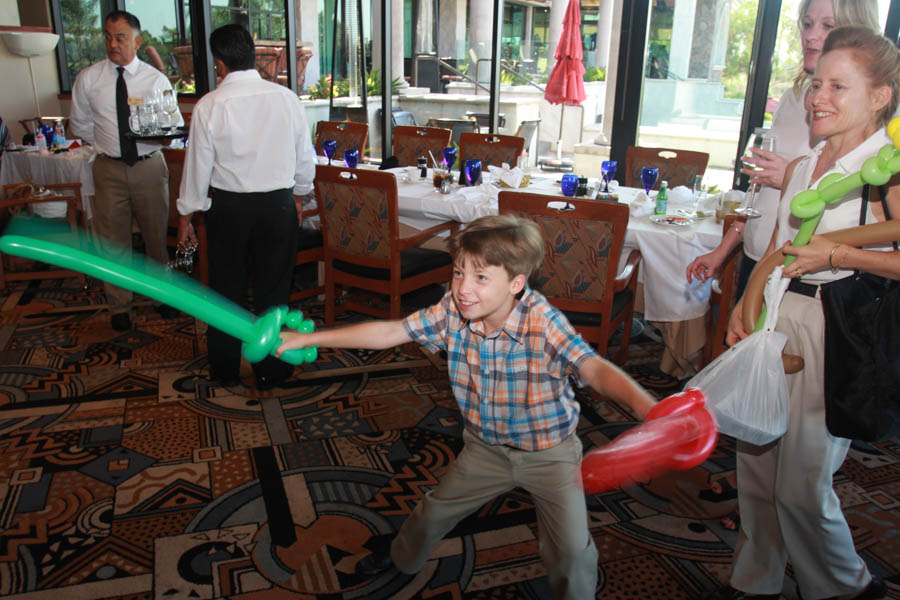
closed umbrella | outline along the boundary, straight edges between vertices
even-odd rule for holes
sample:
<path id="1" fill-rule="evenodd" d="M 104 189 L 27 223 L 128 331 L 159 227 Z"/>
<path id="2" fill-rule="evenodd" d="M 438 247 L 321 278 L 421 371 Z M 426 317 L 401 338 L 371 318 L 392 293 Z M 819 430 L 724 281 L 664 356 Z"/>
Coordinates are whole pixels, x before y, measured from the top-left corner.
<path id="1" fill-rule="evenodd" d="M 583 77 L 585 69 L 582 63 L 583 51 L 580 26 L 581 20 L 579 0 L 570 0 L 563 19 L 561 35 L 555 51 L 556 62 L 548 79 L 545 90 L 545 99 L 552 104 L 561 104 L 560 125 L 557 148 L 557 159 L 561 158 L 562 135 L 565 106 L 578 106 L 586 99 Z"/>

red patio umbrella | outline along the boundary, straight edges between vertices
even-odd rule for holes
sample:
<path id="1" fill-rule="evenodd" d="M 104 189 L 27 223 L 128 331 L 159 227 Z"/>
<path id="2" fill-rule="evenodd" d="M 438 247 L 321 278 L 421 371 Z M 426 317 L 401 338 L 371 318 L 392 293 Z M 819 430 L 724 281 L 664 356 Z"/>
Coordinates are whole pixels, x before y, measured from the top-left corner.
<path id="1" fill-rule="evenodd" d="M 545 90 L 545 99 L 552 104 L 561 104 L 560 127 L 557 148 L 557 158 L 561 159 L 561 146 L 564 111 L 566 105 L 575 106 L 580 105 L 586 98 L 583 79 L 585 69 L 582 63 L 583 51 L 580 26 L 581 22 L 579 0 L 570 0 L 562 22 L 562 29 L 555 53 L 556 62 L 548 79 Z"/>

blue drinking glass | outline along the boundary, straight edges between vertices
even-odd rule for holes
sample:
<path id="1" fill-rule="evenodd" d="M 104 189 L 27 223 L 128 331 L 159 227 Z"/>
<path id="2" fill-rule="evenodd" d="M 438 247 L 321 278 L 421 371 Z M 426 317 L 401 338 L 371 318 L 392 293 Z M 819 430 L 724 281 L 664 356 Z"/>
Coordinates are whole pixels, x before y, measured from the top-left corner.
<path id="1" fill-rule="evenodd" d="M 482 165 L 480 159 L 466 159 L 464 168 L 466 183 L 467 186 L 473 186 L 479 183 L 481 179 Z"/>
<path id="2" fill-rule="evenodd" d="M 578 176 L 570 173 L 562 175 L 561 184 L 561 189 L 564 196 L 569 197 L 574 197 L 578 184 Z"/>
<path id="3" fill-rule="evenodd" d="M 344 154 L 344 158 L 346 166 L 350 168 L 356 168 L 358 163 L 359 157 L 358 149 L 345 149 Z"/>
<path id="4" fill-rule="evenodd" d="M 615 175 L 617 166 L 617 161 L 607 160 L 609 161 L 603 161 L 601 165 L 601 172 L 604 183 L 604 191 L 607 192 L 609 191 L 608 187 L 609 181 L 613 179 Z"/>
<path id="5" fill-rule="evenodd" d="M 643 167 L 641 173 L 641 180 L 647 194 L 649 195 L 650 191 L 656 183 L 659 169 L 655 167 Z"/>
<path id="6" fill-rule="evenodd" d="M 452 168 L 456 161 L 458 152 L 456 148 L 451 146 L 452 147 L 446 147 L 443 151 L 443 159 L 447 169 L 452 169 Z"/>
<path id="7" fill-rule="evenodd" d="M 336 140 L 327 139 L 323 141 L 322 147 L 325 155 L 328 160 L 328 164 L 331 165 L 332 158 L 336 150 L 337 144 Z"/>

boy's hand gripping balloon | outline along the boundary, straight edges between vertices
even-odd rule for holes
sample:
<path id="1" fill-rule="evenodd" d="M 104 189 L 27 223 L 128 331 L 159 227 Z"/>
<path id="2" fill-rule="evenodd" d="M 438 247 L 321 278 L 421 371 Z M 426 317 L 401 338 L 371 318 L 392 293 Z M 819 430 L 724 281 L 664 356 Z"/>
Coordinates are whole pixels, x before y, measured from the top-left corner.
<path id="1" fill-rule="evenodd" d="M 588 452 L 582 460 L 582 476 L 585 493 L 593 494 L 652 478 L 670 470 L 686 470 L 701 464 L 710 454 L 714 448 L 718 437 L 717 425 L 712 414 L 706 407 L 706 397 L 699 388 L 690 388 L 684 391 L 665 398 L 652 408 L 643 423 L 622 434 L 606 445 Z"/>

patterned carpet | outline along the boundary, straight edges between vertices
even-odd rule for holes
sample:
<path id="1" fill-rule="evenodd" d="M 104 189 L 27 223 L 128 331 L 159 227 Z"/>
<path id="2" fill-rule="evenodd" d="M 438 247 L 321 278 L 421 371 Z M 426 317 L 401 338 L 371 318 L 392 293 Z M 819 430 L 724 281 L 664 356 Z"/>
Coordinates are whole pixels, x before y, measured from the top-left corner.
<path id="1" fill-rule="evenodd" d="M 459 415 L 449 389 L 443 360 L 412 345 L 385 352 L 322 351 L 316 364 L 302 366 L 285 387 L 263 397 L 213 386 L 206 378 L 204 324 L 188 317 L 165 321 L 147 304 L 136 308 L 133 331 L 119 334 L 110 328 L 101 288 L 94 281 L 85 292 L 70 280 L 15 286 L 0 297 L 0 596 L 33 600 L 230 598 L 241 599 L 545 599 L 551 596 L 537 550 L 535 514 L 529 496 L 517 489 L 495 500 L 461 523 L 438 547 L 422 572 L 412 578 L 392 570 L 370 581 L 354 576 L 354 565 L 377 542 L 394 533 L 424 493 L 438 482 L 461 447 Z M 690 599 L 726 580 L 735 536 L 720 520 L 735 510 L 733 440 L 722 439 L 715 453 L 699 468 L 589 498 L 591 528 L 600 554 L 597 599 Z M 900 440 L 854 447 L 835 481 L 859 549 L 872 571 L 889 579 L 891 598 L 900 597 Z M 583 417 L 579 431 L 587 448 L 606 442 L 634 424 L 630 413 L 615 404 L 582 393 Z M 660 397 L 679 390 L 679 382 L 658 372 L 659 344 L 640 335 L 631 346 L 627 371 Z M 321 317 L 321 306 L 313 303 L 302 307 L 313 318 Z M 792 581 L 786 580 L 785 598 L 797 598 Z"/>

